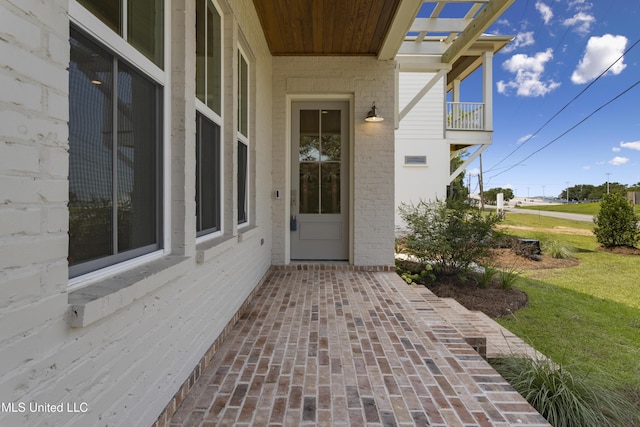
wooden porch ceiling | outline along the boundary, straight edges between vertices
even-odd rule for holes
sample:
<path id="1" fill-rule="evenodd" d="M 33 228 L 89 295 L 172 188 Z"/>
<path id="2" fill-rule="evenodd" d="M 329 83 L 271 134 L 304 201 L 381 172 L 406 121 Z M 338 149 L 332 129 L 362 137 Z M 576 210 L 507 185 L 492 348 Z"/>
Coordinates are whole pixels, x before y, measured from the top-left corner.
<path id="1" fill-rule="evenodd" d="M 495 38 L 490 41 L 482 34 L 515 0 L 253 0 L 270 50 L 273 56 L 302 55 L 343 55 L 376 56 L 381 60 L 398 59 L 403 56 L 405 61 L 418 64 L 414 72 L 421 68 L 430 69 L 444 64 L 454 69 L 450 77 L 468 74 L 467 70 L 478 68 L 480 52 L 490 50 L 495 52 L 508 43 L 508 38 Z M 477 40 L 486 39 L 481 43 Z"/>
<path id="2" fill-rule="evenodd" d="M 378 55 L 402 0 L 253 0 L 270 50 L 273 55 Z"/>

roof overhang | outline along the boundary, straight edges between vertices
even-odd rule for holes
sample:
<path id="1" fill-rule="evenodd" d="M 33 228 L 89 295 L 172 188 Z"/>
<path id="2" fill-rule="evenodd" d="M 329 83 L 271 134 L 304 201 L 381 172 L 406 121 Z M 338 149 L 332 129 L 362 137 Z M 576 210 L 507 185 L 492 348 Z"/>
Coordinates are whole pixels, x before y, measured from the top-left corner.
<path id="1" fill-rule="evenodd" d="M 374 56 L 381 60 L 394 60 L 399 55 L 414 56 L 430 64 L 442 63 L 454 68 L 457 61 L 476 45 L 478 40 L 486 30 L 515 0 L 253 0 L 266 39 L 272 56 L 300 56 L 341 55 Z"/>

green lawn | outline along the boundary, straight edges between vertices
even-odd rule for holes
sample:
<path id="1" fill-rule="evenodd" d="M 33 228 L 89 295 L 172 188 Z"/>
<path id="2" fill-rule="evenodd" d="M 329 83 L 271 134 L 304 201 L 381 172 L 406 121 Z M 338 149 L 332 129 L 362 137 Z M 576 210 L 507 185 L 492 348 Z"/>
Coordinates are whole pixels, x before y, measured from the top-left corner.
<path id="1" fill-rule="evenodd" d="M 528 205 L 530 206 L 524 205 L 518 206 L 517 208 L 532 210 L 550 211 L 559 212 L 563 212 L 580 214 L 595 215 L 599 212 L 600 206 L 600 202 L 593 202 L 591 203 L 568 204 L 552 205 Z"/>
<path id="2" fill-rule="evenodd" d="M 528 228 L 535 227 L 543 230 L 512 230 L 508 232 L 522 237 L 542 239 L 553 238 L 577 249 L 578 266 L 562 269 L 525 271 L 516 286 L 529 295 L 529 306 L 510 317 L 498 320 L 501 324 L 531 343 L 534 347 L 554 360 L 597 375 L 605 375 L 615 378 L 622 387 L 629 386 L 640 388 L 640 279 L 640 257 L 627 255 L 614 255 L 597 250 L 598 244 L 593 236 L 569 234 L 571 228 L 581 230 L 593 226 L 589 223 L 528 215 L 508 214 L 506 224 Z"/>
<path id="3" fill-rule="evenodd" d="M 593 230 L 594 225 L 592 222 L 582 221 L 563 219 L 546 216 L 531 214 L 509 212 L 505 215 L 505 219 L 502 223 L 506 225 L 523 226 L 548 229 L 558 229 L 561 233 L 563 228 L 574 228 L 586 230 Z"/>

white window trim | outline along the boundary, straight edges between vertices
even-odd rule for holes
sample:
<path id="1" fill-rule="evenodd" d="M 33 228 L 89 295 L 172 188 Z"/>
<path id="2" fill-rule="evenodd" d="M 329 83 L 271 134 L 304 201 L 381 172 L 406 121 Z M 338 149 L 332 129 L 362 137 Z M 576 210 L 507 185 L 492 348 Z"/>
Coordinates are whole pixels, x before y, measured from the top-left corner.
<path id="1" fill-rule="evenodd" d="M 136 69 L 149 77 L 162 86 L 167 87 L 169 79 L 169 67 L 165 64 L 166 71 L 159 67 L 126 41 L 126 39 L 116 33 L 99 19 L 75 0 L 70 0 L 69 5 L 69 13 L 70 21 L 85 32 L 90 35 L 101 44 L 107 47 L 111 50 L 118 56 L 127 61 L 135 65 Z M 169 47 L 170 38 L 168 38 L 170 30 L 169 25 L 169 14 L 165 5 L 165 27 L 164 31 L 165 41 L 164 45 L 166 54 Z"/>
<path id="2" fill-rule="evenodd" d="M 171 132 L 171 92 L 169 88 L 171 79 L 170 66 L 170 42 L 171 38 L 170 11 L 165 1 L 164 14 L 164 44 L 165 70 L 160 68 L 75 0 L 69 0 L 69 13 L 70 23 L 81 29 L 98 43 L 112 50 L 114 54 L 133 65 L 137 71 L 147 76 L 158 84 L 162 86 L 163 96 L 163 123 L 162 130 L 163 146 L 163 187 L 162 191 L 163 203 L 162 224 L 163 234 L 163 249 L 159 250 L 78 276 L 68 280 L 68 292 L 80 289 L 105 279 L 109 277 L 162 258 L 171 253 L 171 176 L 170 172 L 171 160 L 170 138 Z"/>
<path id="3" fill-rule="evenodd" d="M 224 139 L 225 129 L 223 117 L 225 117 L 225 87 L 224 83 L 225 57 L 224 53 L 225 25 L 225 15 L 216 1 L 208 0 L 207 3 L 212 4 L 220 16 L 220 32 L 222 54 L 220 59 L 221 77 L 220 96 L 221 100 L 220 105 L 220 116 L 196 96 L 195 98 L 195 105 L 196 111 L 202 114 L 220 127 L 220 157 L 219 161 L 220 175 L 220 229 L 214 232 L 203 235 L 196 238 L 196 245 L 210 240 L 218 238 L 224 235 L 225 213 L 224 193 L 225 185 L 224 161 L 226 144 Z"/>

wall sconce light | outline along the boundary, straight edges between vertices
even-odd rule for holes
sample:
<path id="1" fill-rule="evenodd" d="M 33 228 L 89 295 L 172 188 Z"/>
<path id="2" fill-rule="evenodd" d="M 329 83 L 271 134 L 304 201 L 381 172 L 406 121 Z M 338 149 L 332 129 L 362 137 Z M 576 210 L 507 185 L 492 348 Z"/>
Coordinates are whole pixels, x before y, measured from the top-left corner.
<path id="1" fill-rule="evenodd" d="M 377 109 L 374 102 L 371 109 L 368 113 L 365 119 L 365 121 L 370 122 L 380 122 L 384 120 L 385 119 L 377 114 Z"/>

